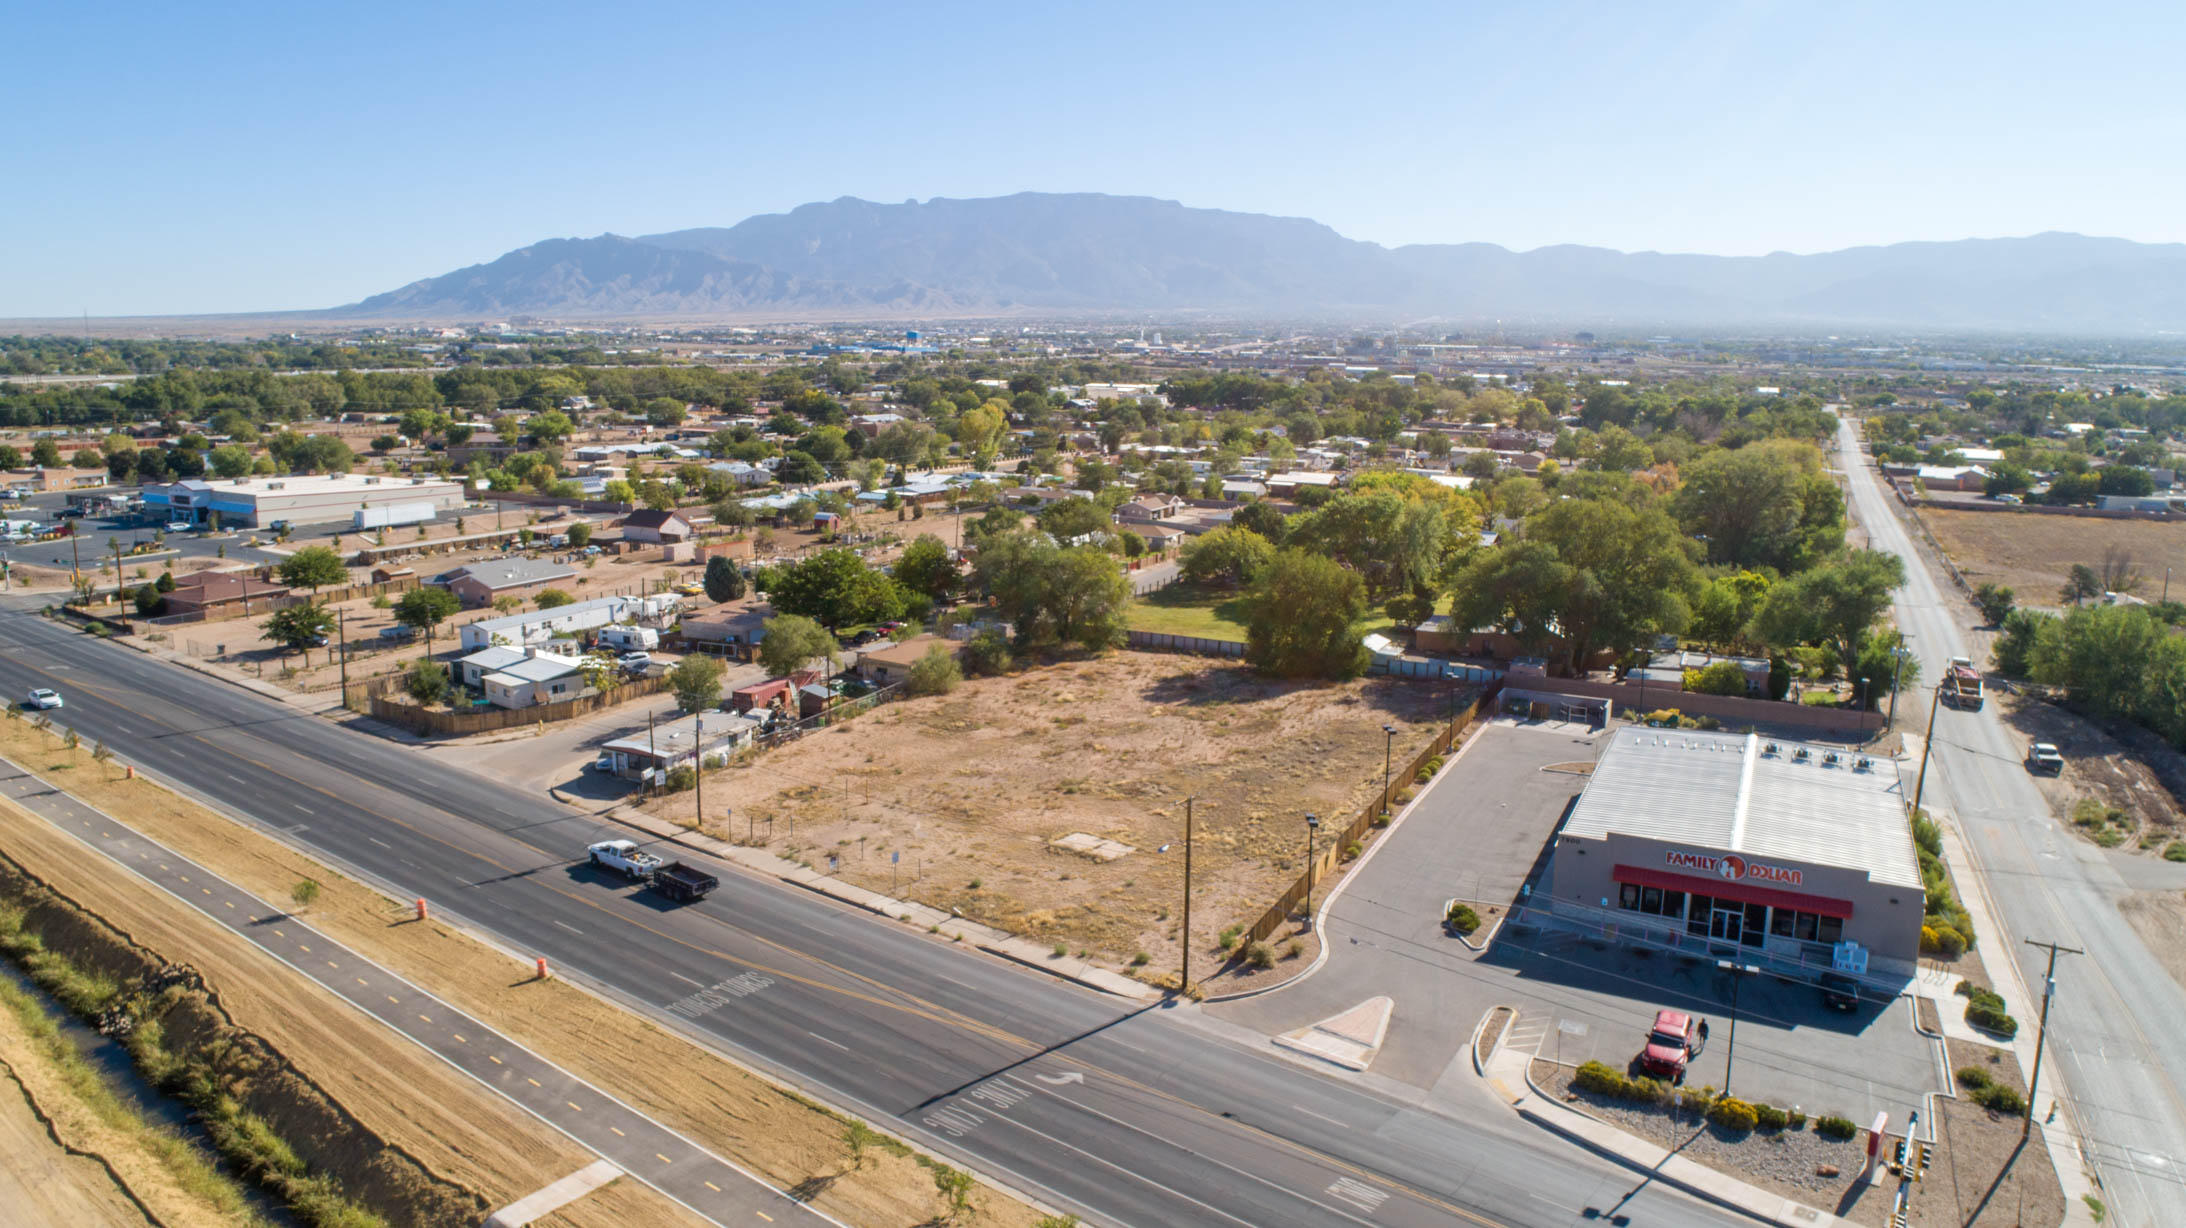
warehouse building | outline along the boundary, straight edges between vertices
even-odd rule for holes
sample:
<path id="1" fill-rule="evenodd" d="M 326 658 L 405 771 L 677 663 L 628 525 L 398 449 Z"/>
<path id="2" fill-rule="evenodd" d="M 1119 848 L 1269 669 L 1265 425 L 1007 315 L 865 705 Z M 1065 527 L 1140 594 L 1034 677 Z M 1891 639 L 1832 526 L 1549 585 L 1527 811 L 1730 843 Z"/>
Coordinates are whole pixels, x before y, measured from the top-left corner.
<path id="1" fill-rule="evenodd" d="M 396 504 L 429 504 L 440 511 L 461 507 L 465 500 L 462 483 L 435 478 L 348 474 L 307 474 L 210 481 L 194 479 L 143 488 L 146 510 L 155 520 L 215 523 L 228 528 L 267 528 L 279 520 L 295 525 L 354 522 L 359 511 Z"/>
<path id="2" fill-rule="evenodd" d="M 1622 942 L 1672 949 L 1705 958 L 1735 958 L 1778 974 L 1811 978 L 1832 970 L 1882 978 L 1916 971 L 1925 895 L 1895 762 L 1843 749 L 1742 736 L 1630 727 L 1616 731 L 1555 840 L 1550 868 L 1528 903 Z"/>

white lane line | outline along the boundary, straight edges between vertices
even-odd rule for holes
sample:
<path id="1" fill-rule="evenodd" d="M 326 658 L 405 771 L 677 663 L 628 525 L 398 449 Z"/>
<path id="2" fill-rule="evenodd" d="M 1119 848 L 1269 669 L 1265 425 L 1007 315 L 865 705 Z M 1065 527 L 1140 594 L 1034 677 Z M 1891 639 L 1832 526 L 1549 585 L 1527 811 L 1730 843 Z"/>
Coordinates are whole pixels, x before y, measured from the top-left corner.
<path id="1" fill-rule="evenodd" d="M 676 972 L 670 971 L 670 975 L 696 987 L 703 988 L 705 987 L 704 983 L 692 978 Z"/>
<path id="2" fill-rule="evenodd" d="M 553 923 L 559 927 L 576 934 L 582 934 L 582 931 L 566 924 L 556 919 Z"/>
<path id="3" fill-rule="evenodd" d="M 807 1034 L 820 1041 L 844 1052 L 851 1052 L 848 1046 L 808 1029 Z"/>
<path id="4" fill-rule="evenodd" d="M 316 812 L 309 807 L 298 803 L 293 803 L 294 808 L 306 814 L 315 816 Z"/>
<path id="5" fill-rule="evenodd" d="M 383 848 L 391 849 L 393 847 L 390 844 L 375 837 L 367 837 L 373 843 Z"/>
<path id="6" fill-rule="evenodd" d="M 1343 1129 L 1349 1129 L 1343 1122 L 1320 1113 L 1306 1109 L 1301 1106 L 1292 1105 L 1293 1111 L 1312 1117 Z"/>

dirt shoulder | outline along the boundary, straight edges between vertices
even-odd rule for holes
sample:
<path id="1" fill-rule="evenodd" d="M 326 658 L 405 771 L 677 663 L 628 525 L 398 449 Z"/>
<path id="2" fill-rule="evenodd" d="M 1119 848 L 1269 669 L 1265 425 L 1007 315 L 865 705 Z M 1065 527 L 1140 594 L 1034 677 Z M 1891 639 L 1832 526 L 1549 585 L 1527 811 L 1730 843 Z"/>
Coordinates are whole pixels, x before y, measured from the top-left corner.
<path id="1" fill-rule="evenodd" d="M 851 1224 L 921 1224 L 949 1210 L 930 1173 L 911 1156 L 869 1147 L 854 1159 L 838 1116 L 641 1017 L 561 981 L 533 982 L 527 965 L 438 921 L 418 924 L 404 906 L 251 829 L 143 779 L 125 779 L 84 754 L 74 768 L 46 773 L 52 782 L 264 898 L 280 901 L 305 876 L 323 884 L 308 917 L 314 926 L 554 1061 L 785 1189 L 805 1187 L 816 1206 Z M 221 931 L 159 893 L 127 889 L 118 877 L 63 865 L 54 874 L 116 925 L 154 945 L 169 935 L 183 948 L 171 954 L 199 965 L 238 1017 L 296 1042 L 286 1050 L 361 1118 L 410 1146 L 435 1171 L 507 1202 L 594 1159 L 536 1123 L 509 1121 L 518 1110 L 331 998 L 232 936 L 245 951 L 221 957 Z M 697 1221 L 636 1182 L 619 1181 L 542 1224 L 671 1224 Z M 1030 1225 L 1038 1213 L 1004 1194 L 981 1186 L 955 1224 L 976 1228 Z M 41 771 L 69 757 L 22 722 L 0 722 L 0 751 Z M 11 849 L 40 844 L 33 820 L 19 814 L 0 820 Z M 84 861 L 81 847 L 46 834 L 37 864 Z M 638 1076 L 622 1056 L 646 1053 Z"/>

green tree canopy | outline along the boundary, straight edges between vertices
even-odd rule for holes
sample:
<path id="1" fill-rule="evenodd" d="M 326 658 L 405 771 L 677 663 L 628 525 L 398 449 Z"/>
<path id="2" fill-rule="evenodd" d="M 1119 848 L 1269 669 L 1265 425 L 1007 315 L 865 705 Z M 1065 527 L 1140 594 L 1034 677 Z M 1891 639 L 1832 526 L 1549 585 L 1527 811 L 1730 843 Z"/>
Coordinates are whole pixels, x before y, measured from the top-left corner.
<path id="1" fill-rule="evenodd" d="M 911 695 L 925 696 L 945 694 L 953 690 L 962 680 L 962 671 L 953 652 L 939 644 L 933 644 L 909 669 L 905 687 Z"/>
<path id="2" fill-rule="evenodd" d="M 397 623 L 415 628 L 425 633 L 429 644 L 435 628 L 460 609 L 460 602 L 456 595 L 444 588 L 425 586 L 407 592 L 394 604 L 393 613 Z"/>
<path id="3" fill-rule="evenodd" d="M 315 639 L 328 634 L 335 620 L 325 606 L 313 601 L 279 609 L 260 625 L 265 637 L 292 651 L 299 651 L 310 647 Z"/>
<path id="4" fill-rule="evenodd" d="M 1264 672 L 1283 677 L 1351 678 L 1363 672 L 1370 658 L 1354 626 L 1367 610 L 1366 588 L 1361 576 L 1322 555 L 1293 547 L 1277 552 L 1255 581 L 1247 597 L 1247 660 Z"/>
<path id="5" fill-rule="evenodd" d="M 1834 653 L 1849 677 L 1856 671 L 1860 650 L 1889 605 L 1893 591 L 1905 582 L 1903 559 L 1894 553 L 1870 549 L 1852 552 L 1782 582 L 1772 589 L 1754 620 L 1754 635 L 1778 649 L 1805 642 L 1827 647 Z"/>
<path id="6" fill-rule="evenodd" d="M 1095 547 L 1062 548 L 1044 534 L 1017 530 L 984 538 L 975 569 L 974 583 L 993 598 L 1001 615 L 1015 624 L 1019 645 L 1028 647 L 1068 642 L 1093 652 L 1123 642 L 1131 584 L 1113 558 Z"/>
<path id="7" fill-rule="evenodd" d="M 959 578 L 957 563 L 950 557 L 948 547 L 934 534 L 922 534 L 907 546 L 894 567 L 895 579 L 906 589 L 939 601 L 955 588 Z"/>
<path id="8" fill-rule="evenodd" d="M 1842 543 L 1842 495 L 1822 468 L 1819 451 L 1809 443 L 1774 439 L 1734 450 L 1708 449 L 1681 469 L 1682 485 L 1673 499 L 1673 510 L 1687 531 L 1706 540 L 1709 561 L 1748 567 L 1764 566 L 1794 572 L 1836 550 Z"/>
<path id="9" fill-rule="evenodd" d="M 687 713 L 701 712 L 717 705 L 720 699 L 720 689 L 725 670 L 719 660 L 702 653 L 691 653 L 667 672 L 666 681 L 681 710 Z"/>
<path id="10" fill-rule="evenodd" d="M 1371 596 L 1387 596 L 1406 590 L 1431 586 L 1439 576 L 1451 544 L 1450 530 L 1442 507 L 1386 489 L 1336 496 L 1319 508 L 1291 518 L 1286 544 L 1323 555 L 1358 572 Z"/>
<path id="11" fill-rule="evenodd" d="M 811 618 L 793 614 L 779 614 L 767 620 L 759 647 L 759 659 L 772 676 L 784 676 L 803 668 L 813 660 L 823 658 L 831 665 L 839 657 L 840 647 L 833 635 Z"/>
<path id="12" fill-rule="evenodd" d="M 345 584 L 349 577 L 347 568 L 337 553 L 331 547 L 315 545 L 302 548 L 277 565 L 276 570 L 283 584 L 293 587 L 308 587 L 315 593 L 324 586 Z"/>
<path id="13" fill-rule="evenodd" d="M 1275 547 L 1259 533 L 1233 525 L 1215 529 L 1185 543 L 1181 563 L 1181 575 L 1195 583 L 1237 587 L 1251 584 L 1274 558 Z"/>
<path id="14" fill-rule="evenodd" d="M 708 598 L 718 603 L 724 603 L 743 597 L 747 587 L 745 578 L 735 561 L 724 555 L 717 554 L 708 559 L 702 582 Z"/>
<path id="15" fill-rule="evenodd" d="M 768 594 L 775 608 L 784 613 L 806 615 L 831 628 L 898 618 L 904 610 L 903 592 L 891 577 L 868 566 L 855 551 L 835 547 L 779 569 Z"/>

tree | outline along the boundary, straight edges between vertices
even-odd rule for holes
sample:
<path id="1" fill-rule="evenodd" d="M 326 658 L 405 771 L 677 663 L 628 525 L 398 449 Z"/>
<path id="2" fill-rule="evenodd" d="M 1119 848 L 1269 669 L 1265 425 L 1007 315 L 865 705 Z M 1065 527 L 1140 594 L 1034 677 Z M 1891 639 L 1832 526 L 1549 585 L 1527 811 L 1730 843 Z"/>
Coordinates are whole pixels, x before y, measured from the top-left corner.
<path id="1" fill-rule="evenodd" d="M 575 599 L 569 592 L 555 588 L 541 590 L 534 598 L 535 607 L 542 611 L 572 604 Z"/>
<path id="2" fill-rule="evenodd" d="M 439 701 L 449 693 L 450 679 L 446 668 L 428 657 L 421 657 L 414 661 L 404 677 L 404 689 L 421 704 L 428 705 Z"/>
<path id="3" fill-rule="evenodd" d="M 907 546 L 894 566 L 894 575 L 898 583 L 911 592 L 919 593 L 938 601 L 948 596 L 960 579 L 957 564 L 940 538 L 931 534 L 922 534 Z"/>
<path id="4" fill-rule="evenodd" d="M 2007 460 L 1994 465 L 1984 482 L 1984 493 L 1992 497 L 2004 494 L 2021 494 L 2033 486 L 2033 476 L 2027 468 Z"/>
<path id="5" fill-rule="evenodd" d="M 1037 518 L 1042 528 L 1059 542 L 1069 543 L 1081 538 L 1108 531 L 1111 523 L 1110 513 L 1092 498 L 1068 497 L 1056 501 L 1041 511 Z"/>
<path id="6" fill-rule="evenodd" d="M 424 633 L 427 639 L 428 651 L 435 626 L 460 610 L 460 600 L 448 589 L 425 586 L 406 592 L 394 605 L 393 614 L 398 623 L 416 628 Z"/>
<path id="7" fill-rule="evenodd" d="M 2064 603 L 2075 605 L 2085 599 L 2101 596 L 2105 591 L 2103 580 L 2093 567 L 2085 564 L 2073 564 L 2069 572 L 2067 582 L 2062 589 L 2059 597 Z"/>
<path id="8" fill-rule="evenodd" d="M 156 614 L 164 601 L 164 597 L 155 584 L 147 582 L 138 586 L 132 593 L 132 598 L 140 616 L 150 617 Z"/>
<path id="9" fill-rule="evenodd" d="M 725 670 L 718 660 L 704 654 L 694 653 L 688 655 L 666 674 L 666 681 L 681 711 L 695 713 L 711 708 L 719 702 L 721 685 Z"/>
<path id="10" fill-rule="evenodd" d="M 541 445 L 552 445 L 564 439 L 575 430 L 575 424 L 567 414 L 559 410 L 549 410 L 534 415 L 523 423 L 524 434 L 532 441 Z"/>
<path id="11" fill-rule="evenodd" d="M 31 455 L 33 465 L 43 468 L 56 468 L 62 466 L 63 460 L 56 441 L 49 437 L 41 437 L 34 442 Z"/>
<path id="12" fill-rule="evenodd" d="M 2015 608 L 2014 592 L 2011 588 L 1993 583 L 1984 583 L 1974 590 L 1973 599 L 1987 625 L 2000 627 Z"/>
<path id="13" fill-rule="evenodd" d="M 590 544 L 593 531 L 593 527 L 590 523 L 580 521 L 569 525 L 566 535 L 571 548 L 581 550 Z"/>
<path id="14" fill-rule="evenodd" d="M 2061 473 L 2053 480 L 2044 500 L 2053 505 L 2069 505 L 2093 503 L 2101 492 L 2101 479 L 2093 472 Z"/>
<path id="15" fill-rule="evenodd" d="M 836 547 L 780 569 L 768 594 L 774 607 L 785 613 L 806 615 L 830 627 L 876 622 L 901 616 L 903 609 L 903 592 L 891 577 L 870 567 L 852 550 Z"/>
<path id="16" fill-rule="evenodd" d="M 775 471 L 777 481 L 786 485 L 807 485 L 825 481 L 827 476 L 825 467 L 809 453 L 793 450 L 786 455 Z"/>
<path id="17" fill-rule="evenodd" d="M 1027 647 L 1069 642 L 1093 652 L 1123 642 L 1131 591 L 1129 581 L 1113 558 L 1094 546 L 1062 548 L 1044 534 L 1017 530 L 983 538 L 973 582 L 994 599 L 999 613 L 1016 625 L 1019 646 Z"/>
<path id="18" fill-rule="evenodd" d="M 11 445 L 0 445 L 0 469 L 12 470 L 23 467 L 23 456 L 20 450 Z"/>
<path id="19" fill-rule="evenodd" d="M 1699 576 L 1688 552 L 1690 544 L 1665 512 L 1653 506 L 1637 507 L 1611 499 L 1560 499 L 1525 521 L 1523 539 L 1548 547 L 1557 563 L 1566 568 L 1562 586 L 1553 593 L 1553 617 L 1564 640 L 1569 666 L 1579 670 L 1597 648 L 1607 647 L 1622 656 L 1661 633 L 1682 631 L 1690 619 L 1689 598 L 1699 588 Z"/>
<path id="20" fill-rule="evenodd" d="M 1179 570 L 1186 579 L 1199 584 L 1217 584 L 1239 587 L 1251 584 L 1274 559 L 1275 547 L 1258 533 L 1232 524 L 1211 531 L 1185 543 Z"/>
<path id="21" fill-rule="evenodd" d="M 1709 450 L 1680 469 L 1682 484 L 1672 503 L 1682 527 L 1707 541 L 1708 560 L 1744 566 L 1770 566 L 1788 570 L 1797 551 L 1796 537 L 1804 508 L 1803 463 L 1818 468 L 1818 455 L 1812 446 L 1783 441 L 1730 450 Z"/>
<path id="22" fill-rule="evenodd" d="M 1687 632 L 1701 642 L 1718 646 L 1732 646 L 1747 642 L 1745 631 L 1773 583 L 1766 574 L 1747 570 L 1713 578 L 1700 590 L 1693 603 L 1693 616 Z"/>
<path id="23" fill-rule="evenodd" d="M 1889 606 L 1891 593 L 1905 582 L 1904 561 L 1894 553 L 1870 549 L 1850 553 L 1776 585 L 1754 620 L 1756 636 L 1776 648 L 1808 642 L 1830 648 L 1850 677 L 1857 671 L 1859 654 L 1876 622 Z"/>
<path id="24" fill-rule="evenodd" d="M 1339 495 L 1318 509 L 1296 516 L 1289 522 L 1287 544 L 1324 555 L 1360 574 L 1370 597 L 1378 598 L 1431 585 L 1437 578 L 1452 541 L 1443 508 L 1387 489 L 1377 489 L 1364 493 Z"/>
<path id="25" fill-rule="evenodd" d="M 308 587 L 316 594 L 323 586 L 345 584 L 349 578 L 347 568 L 335 550 L 325 546 L 306 546 L 278 564 L 277 572 L 283 583 L 291 587 Z"/>
<path id="26" fill-rule="evenodd" d="M 1264 672 L 1283 677 L 1351 678 L 1363 672 L 1370 658 L 1354 626 L 1367 610 L 1366 587 L 1360 575 L 1323 556 L 1293 547 L 1276 553 L 1254 584 L 1247 598 L 1247 660 Z"/>
<path id="27" fill-rule="evenodd" d="M 321 895 L 321 886 L 315 879 L 303 878 L 293 885 L 290 892 L 292 901 L 299 912 L 308 909 Z"/>
<path id="28" fill-rule="evenodd" d="M 2140 606 L 2079 607 L 2042 626 L 2030 655 L 2031 677 L 2046 685 L 2064 687 L 2070 704 L 2100 717 L 2134 714 L 2143 710 L 2142 701 L 2158 645 L 2168 637 L 2167 631 Z"/>
<path id="29" fill-rule="evenodd" d="M 962 680 L 962 672 L 954 653 L 939 644 L 933 644 L 910 668 L 906 681 L 906 690 L 910 695 L 925 696 L 945 694 L 953 690 Z"/>
<path id="30" fill-rule="evenodd" d="M 1683 689 L 1688 692 L 1717 695 L 1742 696 L 1747 694 L 1747 682 L 1744 668 L 1734 661 L 1720 660 L 1699 669 L 1684 670 Z"/>
<path id="31" fill-rule="evenodd" d="M 1007 672 L 1013 663 L 1007 639 L 996 630 L 983 630 L 972 636 L 964 645 L 964 663 L 972 673 L 984 676 L 996 676 Z"/>
<path id="32" fill-rule="evenodd" d="M 242 445 L 230 444 L 214 449 L 209 456 L 210 469 L 220 478 L 233 480 L 249 475 L 256 461 L 250 450 Z"/>
<path id="33" fill-rule="evenodd" d="M 703 586 L 709 599 L 718 603 L 724 603 L 740 599 L 746 592 L 746 580 L 737 564 L 725 555 L 715 555 L 708 560 L 703 576 Z"/>
<path id="34" fill-rule="evenodd" d="M 2152 475 L 2145 469 L 2129 465 L 2114 464 L 2106 466 L 2099 471 L 2098 490 L 2100 494 L 2136 497 L 2144 497 L 2153 494 L 2154 487 Z"/>
<path id="35" fill-rule="evenodd" d="M 1285 544 L 1287 536 L 1287 517 L 1271 503 L 1253 502 L 1240 507 L 1232 516 L 1230 527 L 1252 531 L 1274 546 Z"/>
<path id="36" fill-rule="evenodd" d="M 334 620 L 326 607 L 313 601 L 276 610 L 261 626 L 262 633 L 269 639 L 292 651 L 303 651 L 312 646 L 315 639 L 326 635 Z"/>
<path id="37" fill-rule="evenodd" d="M 765 623 L 759 646 L 759 659 L 772 676 L 785 676 L 803 668 L 814 659 L 825 658 L 831 667 L 840 656 L 840 646 L 832 634 L 811 618 L 793 614 L 777 614 Z"/>

